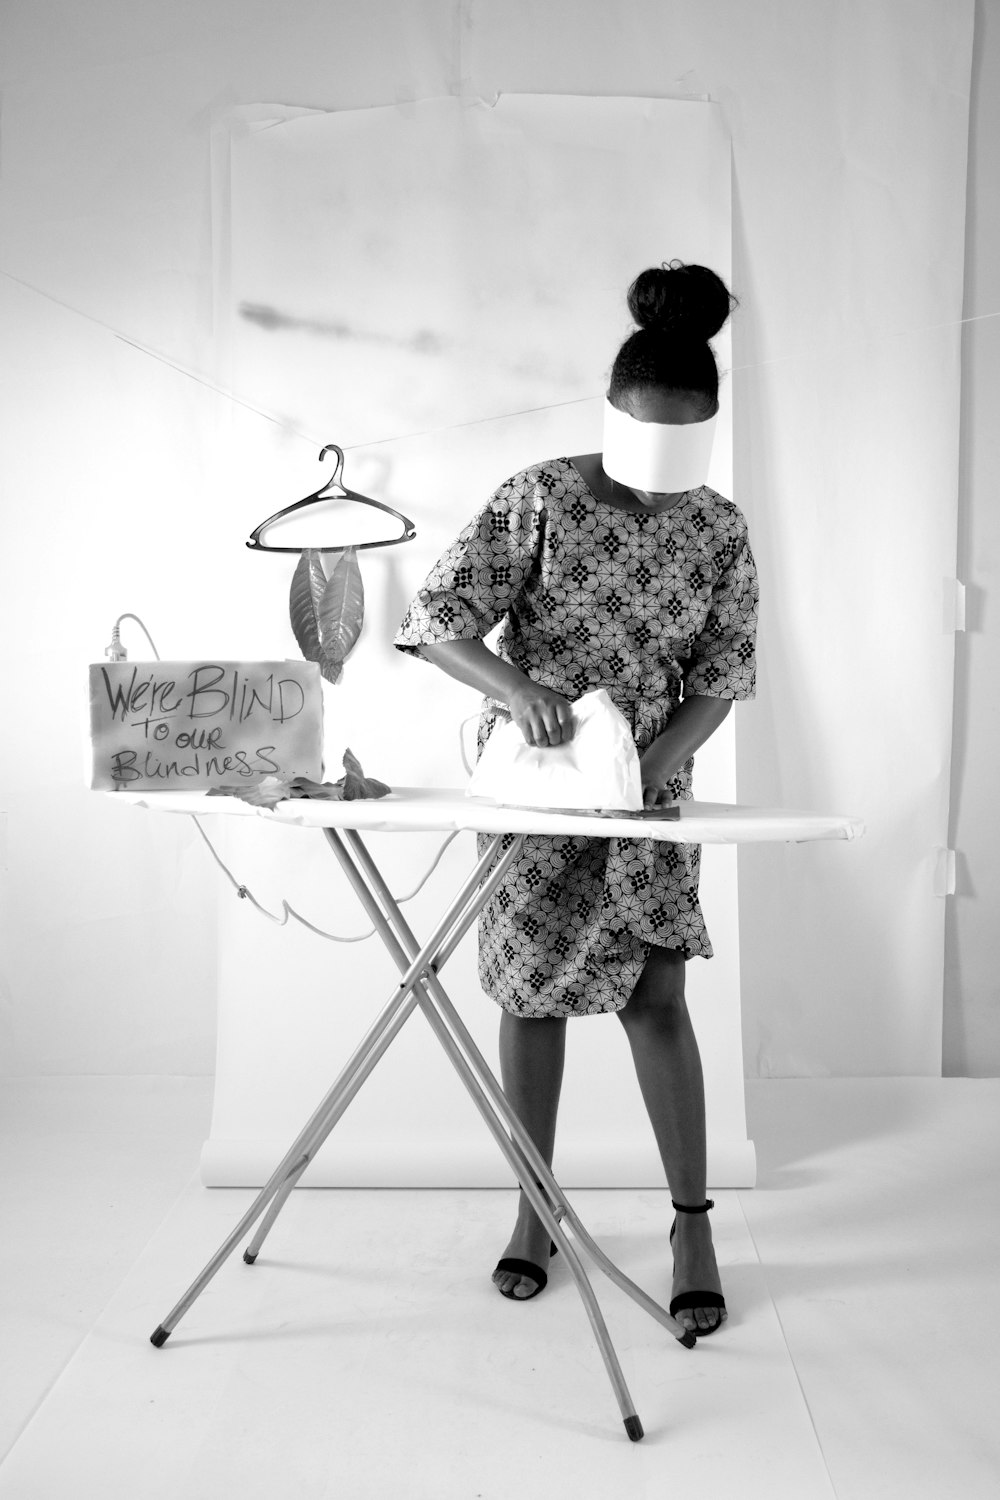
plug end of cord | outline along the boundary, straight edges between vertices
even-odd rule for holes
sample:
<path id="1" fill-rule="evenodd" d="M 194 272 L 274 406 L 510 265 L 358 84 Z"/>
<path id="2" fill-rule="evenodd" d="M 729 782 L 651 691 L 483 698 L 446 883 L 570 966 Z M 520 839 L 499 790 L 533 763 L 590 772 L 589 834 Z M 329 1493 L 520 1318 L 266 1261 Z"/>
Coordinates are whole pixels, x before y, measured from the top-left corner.
<path id="1" fill-rule="evenodd" d="M 105 657 L 114 662 L 127 660 L 127 652 L 120 640 L 120 634 L 119 621 L 113 626 L 111 643 L 105 649 Z"/>

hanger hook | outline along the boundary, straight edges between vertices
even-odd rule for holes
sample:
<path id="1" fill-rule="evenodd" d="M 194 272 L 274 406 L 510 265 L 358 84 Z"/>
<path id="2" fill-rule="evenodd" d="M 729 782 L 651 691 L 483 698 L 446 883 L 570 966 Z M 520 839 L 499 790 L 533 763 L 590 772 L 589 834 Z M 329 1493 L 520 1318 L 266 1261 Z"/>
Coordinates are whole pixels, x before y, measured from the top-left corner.
<path id="1" fill-rule="evenodd" d="M 342 480 L 345 459 L 343 450 L 337 444 L 327 444 L 320 450 L 319 461 L 323 460 L 328 453 L 332 451 L 337 455 L 337 464 L 334 472 L 324 489 L 331 485 L 336 484 L 344 488 Z"/>

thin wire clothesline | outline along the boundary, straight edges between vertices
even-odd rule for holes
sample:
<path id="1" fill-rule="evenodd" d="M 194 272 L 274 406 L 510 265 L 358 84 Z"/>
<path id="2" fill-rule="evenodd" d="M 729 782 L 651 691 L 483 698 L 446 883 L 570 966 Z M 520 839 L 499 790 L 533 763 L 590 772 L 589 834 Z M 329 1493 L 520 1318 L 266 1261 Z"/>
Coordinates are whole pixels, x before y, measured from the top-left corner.
<path id="1" fill-rule="evenodd" d="M 233 392 L 225 389 L 168 356 L 153 350 L 120 332 L 98 318 L 79 309 L 7 271 L 1 271 L 6 278 L 82 318 L 137 351 L 196 382 L 212 393 L 311 443 L 318 443 L 318 439 L 289 428 L 287 420 L 273 415 Z M 341 446 L 344 452 L 385 445 L 409 439 L 425 437 L 553 410 L 600 399 L 599 394 L 545 404 L 433 428 Z M 837 353 L 827 357 L 829 364 L 851 347 L 862 347 L 891 338 L 900 338 L 959 327 L 969 324 L 1000 318 L 999 310 L 917 328 L 892 331 L 861 341 L 855 346 L 845 343 Z M 730 367 L 728 374 L 738 374 L 790 361 L 815 359 L 823 356 L 804 351 Z"/>
<path id="2" fill-rule="evenodd" d="M 574 398 L 439 426 L 341 446 L 345 453 L 407 440 L 433 436 L 524 416 L 542 413 L 602 399 L 603 392 L 590 396 Z M 216 394 L 288 431 L 288 423 L 230 391 L 227 391 L 162 355 L 113 330 L 115 337 L 194 380 Z M 824 361 L 831 364 L 847 350 L 853 347 L 859 348 L 891 338 L 901 338 L 958 327 L 973 323 L 1000 318 L 1000 310 L 923 327 L 893 331 L 860 341 L 854 346 L 846 344 Z M 823 356 L 806 351 L 733 366 L 727 373 L 733 375 L 792 361 L 816 359 Z M 293 435 L 314 444 L 320 440 L 293 429 Z"/>

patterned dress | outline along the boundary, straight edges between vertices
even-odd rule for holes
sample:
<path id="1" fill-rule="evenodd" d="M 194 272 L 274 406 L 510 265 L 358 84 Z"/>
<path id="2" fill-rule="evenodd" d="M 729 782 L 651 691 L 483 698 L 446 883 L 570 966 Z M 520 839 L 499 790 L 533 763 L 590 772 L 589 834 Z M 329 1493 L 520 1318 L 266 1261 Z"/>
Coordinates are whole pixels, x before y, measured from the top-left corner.
<path id="1" fill-rule="evenodd" d="M 627 512 L 596 498 L 568 457 L 526 468 L 502 484 L 437 562 L 404 617 L 394 645 L 419 656 L 420 645 L 485 636 L 502 620 L 496 654 L 571 701 L 592 689 L 604 687 L 629 722 L 639 752 L 663 731 L 685 693 L 740 700 L 754 697 L 757 578 L 744 518 L 738 507 L 706 486 L 689 492 L 673 508 L 656 514 Z M 712 950 L 698 901 L 699 847 L 645 839 L 527 836 L 513 866 L 481 915 L 479 931 L 479 974 L 485 993 L 514 1015 L 529 1017 L 581 1015 L 619 1010 L 627 1003 L 652 944 L 710 958 Z M 487 697 L 480 722 L 480 749 L 507 709 Z M 692 759 L 674 776 L 669 788 L 676 799 L 691 798 Z"/>

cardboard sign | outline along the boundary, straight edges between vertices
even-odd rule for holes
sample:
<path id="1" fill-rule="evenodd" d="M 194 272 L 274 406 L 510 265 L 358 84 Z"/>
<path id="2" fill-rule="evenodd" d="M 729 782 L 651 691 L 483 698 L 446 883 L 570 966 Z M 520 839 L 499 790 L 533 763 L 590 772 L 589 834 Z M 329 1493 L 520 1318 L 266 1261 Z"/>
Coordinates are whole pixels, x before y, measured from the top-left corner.
<path id="1" fill-rule="evenodd" d="M 322 691 L 319 665 L 309 662 L 159 661 L 147 662 L 122 661 L 90 665 L 90 709 L 93 789 L 186 790 L 249 785 L 267 775 L 303 776 L 322 780 Z"/>

